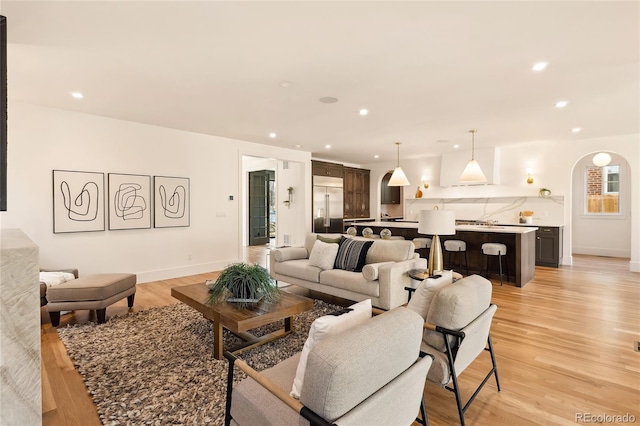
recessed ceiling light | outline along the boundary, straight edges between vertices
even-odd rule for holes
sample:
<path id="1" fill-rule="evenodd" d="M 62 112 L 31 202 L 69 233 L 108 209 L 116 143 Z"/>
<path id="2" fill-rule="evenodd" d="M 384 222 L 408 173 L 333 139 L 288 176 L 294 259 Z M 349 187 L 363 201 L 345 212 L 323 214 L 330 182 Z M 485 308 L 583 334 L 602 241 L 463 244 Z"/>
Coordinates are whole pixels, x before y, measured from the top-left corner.
<path id="1" fill-rule="evenodd" d="M 281 81 L 283 82 L 279 83 L 279 86 L 283 88 L 288 88 L 292 86 L 293 84 L 292 82 L 288 81 Z"/>
<path id="2" fill-rule="evenodd" d="M 338 99 L 334 97 L 323 97 L 319 98 L 319 100 L 320 102 L 329 104 L 338 102 Z"/>
<path id="3" fill-rule="evenodd" d="M 377 159 L 379 158 L 379 155 L 375 154 L 377 155 L 374 155 L 374 158 Z"/>
<path id="4" fill-rule="evenodd" d="M 574 127 L 571 131 L 574 133 L 577 133 L 581 131 L 582 129 L 577 127 L 575 129 Z"/>
<path id="5" fill-rule="evenodd" d="M 555 107 L 559 108 L 563 108 L 567 106 L 568 105 L 568 101 L 558 101 L 557 103 L 556 101 Z"/>
<path id="6" fill-rule="evenodd" d="M 276 138 L 277 134 L 273 132 L 272 131 L 269 135 L 270 138 Z"/>
<path id="7" fill-rule="evenodd" d="M 295 148 L 299 148 L 302 146 L 300 144 L 296 144 L 295 147 Z"/>
<path id="8" fill-rule="evenodd" d="M 368 110 L 366 109 L 360 109 L 359 114 L 359 115 L 364 116 L 366 116 L 368 114 Z"/>
<path id="9" fill-rule="evenodd" d="M 459 144 L 454 144 L 453 147 L 454 149 L 458 149 L 459 148 Z"/>
<path id="10" fill-rule="evenodd" d="M 325 146 L 326 149 L 330 149 L 331 147 L 332 146 L 328 144 L 326 145 Z"/>
<path id="11" fill-rule="evenodd" d="M 533 71 L 541 71 L 545 69 L 547 67 L 548 63 L 549 62 L 540 62 L 535 64 L 534 64 L 532 68 Z"/>
<path id="12" fill-rule="evenodd" d="M 78 92 L 71 92 L 71 96 L 77 99 L 82 99 L 84 97 L 82 93 Z"/>

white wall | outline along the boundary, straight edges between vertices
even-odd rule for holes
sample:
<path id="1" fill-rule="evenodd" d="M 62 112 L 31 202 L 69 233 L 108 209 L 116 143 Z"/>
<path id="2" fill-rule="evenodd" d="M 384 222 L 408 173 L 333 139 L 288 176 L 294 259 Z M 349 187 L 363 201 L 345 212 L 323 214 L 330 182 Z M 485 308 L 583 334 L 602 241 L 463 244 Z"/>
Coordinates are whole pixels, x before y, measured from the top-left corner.
<path id="1" fill-rule="evenodd" d="M 310 153 L 135 123 L 37 106 L 14 101 L 9 104 L 8 211 L 0 213 L 0 229 L 20 228 L 40 247 L 40 263 L 42 267 L 78 267 L 82 274 L 123 271 L 137 273 L 139 282 L 168 278 L 221 269 L 227 264 L 241 259 L 241 212 L 239 199 L 243 155 L 270 157 L 302 162 L 306 175 L 310 175 Z M 190 227 L 53 234 L 52 217 L 52 173 L 53 169 L 190 177 L 191 214 Z M 311 217 L 310 195 L 304 199 L 305 217 Z M 310 178 L 305 177 L 306 184 L 310 188 Z M 306 229 L 295 230 L 303 234 Z"/>
<path id="2" fill-rule="evenodd" d="M 593 165 L 592 159 L 594 155 L 588 155 L 577 162 L 573 172 L 573 183 L 574 192 L 572 211 L 573 237 L 573 253 L 619 257 L 630 257 L 631 239 L 629 231 L 631 226 L 631 205 L 630 201 L 631 189 L 631 182 L 628 164 L 623 158 L 615 154 L 610 154 L 612 159 L 611 164 L 620 164 L 620 214 L 594 215 L 585 215 L 585 184 L 586 168 Z M 636 191 L 640 191 L 640 185 L 636 182 Z"/>
<path id="3" fill-rule="evenodd" d="M 571 264 L 572 243 L 572 210 L 571 201 L 573 196 L 581 196 L 581 190 L 575 193 L 572 183 L 573 168 L 580 159 L 590 154 L 603 150 L 616 153 L 625 159 L 629 164 L 631 185 L 630 270 L 640 272 L 640 187 L 638 176 L 640 172 L 640 134 L 593 139 L 556 141 L 540 141 L 500 147 L 500 166 L 501 185 L 493 185 L 457 187 L 439 187 L 440 165 L 440 156 L 409 160 L 400 160 L 400 164 L 411 183 L 405 192 L 405 200 L 413 198 L 416 188 L 421 182 L 421 176 L 425 175 L 430 185 L 429 189 L 423 189 L 423 198 L 449 198 L 526 197 L 537 197 L 539 189 L 543 187 L 549 188 L 554 196 L 564 197 L 563 218 L 564 232 L 563 249 L 564 255 L 563 264 Z M 372 216 L 380 217 L 380 185 L 383 175 L 395 166 L 395 158 L 388 162 L 367 164 L 361 166 L 371 170 L 371 196 Z M 534 183 L 530 185 L 526 183 L 528 167 L 532 170 Z M 410 208 L 407 201 L 405 209 Z M 607 232 L 606 225 L 603 232 Z"/>

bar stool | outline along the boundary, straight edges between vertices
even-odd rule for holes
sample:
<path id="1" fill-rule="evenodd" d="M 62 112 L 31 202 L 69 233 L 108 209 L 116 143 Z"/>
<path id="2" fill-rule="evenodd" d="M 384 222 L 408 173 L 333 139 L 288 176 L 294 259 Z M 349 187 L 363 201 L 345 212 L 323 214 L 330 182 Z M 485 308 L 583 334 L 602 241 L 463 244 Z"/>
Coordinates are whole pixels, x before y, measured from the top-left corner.
<path id="1" fill-rule="evenodd" d="M 432 240 L 431 238 L 414 238 L 412 241 L 414 245 L 416 250 L 420 255 L 420 256 L 428 259 L 431 246 Z M 421 255 L 425 254 L 425 256 Z"/>
<path id="2" fill-rule="evenodd" d="M 501 287 L 503 285 L 502 276 L 502 258 L 507 252 L 507 248 L 505 244 L 499 243 L 483 243 L 481 247 L 483 255 L 488 256 L 498 256 L 499 263 L 500 283 Z M 507 281 L 509 281 L 509 277 L 508 262 L 505 263 L 506 271 Z M 487 279 L 489 272 L 488 268 L 489 266 L 489 257 L 486 257 L 486 262 Z"/>
<path id="3" fill-rule="evenodd" d="M 461 240 L 445 240 L 444 245 L 445 251 L 448 252 L 448 260 L 449 268 L 452 269 L 457 260 L 460 267 L 462 267 L 461 258 L 459 261 L 458 256 L 463 252 L 464 252 L 465 267 L 468 275 L 469 275 L 466 246 L 466 242 Z M 454 263 L 451 262 L 452 253 L 455 253 Z"/>

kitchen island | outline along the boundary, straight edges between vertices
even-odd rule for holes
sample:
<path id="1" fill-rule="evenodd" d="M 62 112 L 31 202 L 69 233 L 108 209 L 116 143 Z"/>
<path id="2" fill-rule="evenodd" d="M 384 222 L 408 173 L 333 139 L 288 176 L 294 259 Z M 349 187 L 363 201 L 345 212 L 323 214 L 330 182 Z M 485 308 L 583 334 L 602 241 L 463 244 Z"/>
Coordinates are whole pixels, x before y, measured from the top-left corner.
<path id="1" fill-rule="evenodd" d="M 458 239 L 466 242 L 469 273 L 479 273 L 485 261 L 481 248 L 484 242 L 500 243 L 507 245 L 507 255 L 502 260 L 506 260 L 512 281 L 515 272 L 515 286 L 521 287 L 527 284 L 535 276 L 535 264 L 536 232 L 538 228 L 534 226 L 474 225 L 456 225 L 456 235 L 439 235 L 442 243 L 449 239 Z M 418 222 L 359 222 L 355 225 L 360 236 L 363 228 L 370 227 L 377 236 L 382 230 L 388 228 L 394 236 L 401 236 L 409 240 L 420 237 L 431 237 L 430 235 L 418 234 Z M 446 268 L 448 263 L 449 253 L 442 250 Z M 497 263 L 494 268 L 490 273 L 497 276 Z M 492 263 L 497 260 L 491 259 Z"/>

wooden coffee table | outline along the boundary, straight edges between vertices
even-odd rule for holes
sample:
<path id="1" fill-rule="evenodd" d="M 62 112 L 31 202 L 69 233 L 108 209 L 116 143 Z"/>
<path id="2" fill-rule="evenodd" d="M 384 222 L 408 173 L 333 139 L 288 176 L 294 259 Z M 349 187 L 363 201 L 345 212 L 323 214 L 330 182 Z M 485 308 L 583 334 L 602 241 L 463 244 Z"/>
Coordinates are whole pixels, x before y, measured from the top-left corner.
<path id="1" fill-rule="evenodd" d="M 293 315 L 313 309 L 313 300 L 301 296 L 281 291 L 281 297 L 277 303 L 260 302 L 254 309 L 242 309 L 233 304 L 224 302 L 211 305 L 206 304 L 210 293 L 204 282 L 185 286 L 175 287 L 170 290 L 172 296 L 202 313 L 204 317 L 213 322 L 214 342 L 214 358 L 223 359 L 224 346 L 223 341 L 223 327 L 242 338 L 245 342 L 227 349 L 236 354 L 284 336 L 291 333 L 293 324 Z M 273 323 L 284 318 L 284 328 L 260 337 L 255 336 L 247 331 L 257 327 Z"/>

